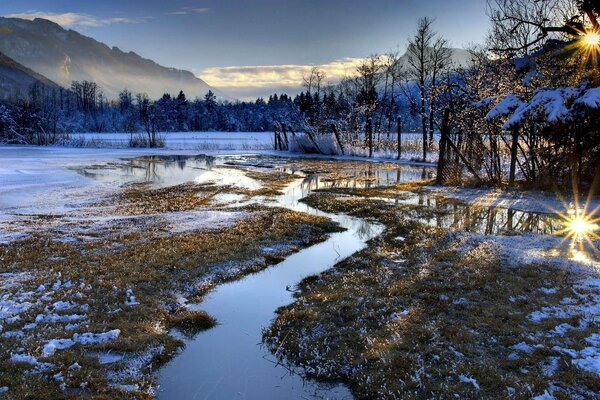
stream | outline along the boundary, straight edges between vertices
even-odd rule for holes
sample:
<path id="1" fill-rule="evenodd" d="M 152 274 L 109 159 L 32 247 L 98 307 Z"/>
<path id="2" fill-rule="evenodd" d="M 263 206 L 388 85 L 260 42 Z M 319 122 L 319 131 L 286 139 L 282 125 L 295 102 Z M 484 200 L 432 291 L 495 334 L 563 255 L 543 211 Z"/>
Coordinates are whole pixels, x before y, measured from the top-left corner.
<path id="1" fill-rule="evenodd" d="M 330 218 L 347 230 L 342 232 L 331 234 L 327 240 L 297 252 L 278 264 L 234 282 L 218 286 L 215 290 L 208 294 L 203 302 L 193 306 L 204 310 L 217 319 L 217 326 L 187 341 L 183 352 L 159 371 L 159 399 L 298 399 L 308 398 L 346 399 L 352 397 L 348 389 L 341 385 L 319 383 L 306 380 L 283 365 L 277 363 L 274 356 L 262 344 L 262 329 L 268 327 L 276 309 L 293 302 L 293 293 L 286 288 L 293 287 L 305 277 L 323 272 L 341 260 L 366 247 L 366 242 L 384 231 L 382 226 L 349 216 L 324 213 L 298 201 L 310 192 L 314 178 L 308 177 L 294 183 L 276 200 L 276 205 L 297 211 Z"/>
<path id="2" fill-rule="evenodd" d="M 346 215 L 325 213 L 299 201 L 316 189 L 370 187 L 381 186 L 421 179 L 430 172 L 431 168 L 400 165 L 396 168 L 378 168 L 377 164 L 372 164 L 367 168 L 346 171 L 340 179 L 321 179 L 318 173 L 302 174 L 274 201 L 255 199 L 263 204 L 330 218 L 347 230 L 332 234 L 324 241 L 299 251 L 278 264 L 230 283 L 219 285 L 205 297 L 203 301 L 189 307 L 204 310 L 217 319 L 218 325 L 191 338 L 179 336 L 185 343 L 183 350 L 171 361 L 158 371 L 159 388 L 157 394 L 158 399 L 349 399 L 353 396 L 345 385 L 304 379 L 301 373 L 277 362 L 276 358 L 262 343 L 262 330 L 269 326 L 278 308 L 294 302 L 293 289 L 305 277 L 323 272 L 366 246 L 367 241 L 381 233 L 385 227 L 378 224 Z M 146 182 L 161 187 L 197 180 L 200 175 L 216 167 L 232 165 L 256 168 L 275 168 L 294 175 L 300 172 L 289 167 L 283 158 L 244 156 L 229 157 L 183 156 L 156 157 L 152 156 L 130 160 L 125 164 L 78 170 L 80 174 L 99 181 L 123 183 Z M 416 205 L 441 211 L 432 217 L 419 217 L 424 223 L 447 228 L 495 235 L 513 232 L 541 234 L 551 234 L 561 227 L 554 215 L 524 212 L 499 208 L 475 208 L 456 201 L 439 199 L 422 193 L 398 193 L 398 198 L 385 198 L 379 199 L 396 204 Z"/>

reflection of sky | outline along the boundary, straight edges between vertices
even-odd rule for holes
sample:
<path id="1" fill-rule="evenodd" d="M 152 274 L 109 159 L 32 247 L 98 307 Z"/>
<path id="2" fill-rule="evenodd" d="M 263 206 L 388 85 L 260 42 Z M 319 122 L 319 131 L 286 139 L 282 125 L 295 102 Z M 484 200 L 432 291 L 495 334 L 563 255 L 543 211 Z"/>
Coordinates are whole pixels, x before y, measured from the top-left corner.
<path id="1" fill-rule="evenodd" d="M 126 51 L 132 50 L 163 65 L 186 69 L 198 73 L 210 67 L 291 65 L 299 67 L 315 64 L 328 64 L 334 61 L 384 52 L 397 47 L 404 48 L 408 37 L 415 29 L 417 19 L 424 16 L 436 18 L 435 27 L 448 38 L 454 47 L 463 47 L 472 42 L 481 43 L 488 28 L 488 20 L 485 14 L 485 0 L 434 0 L 426 1 L 404 0 L 285 0 L 172 0 L 168 2 L 157 0 L 134 0 L 126 2 L 113 0 L 95 1 L 61 0 L 5 0 L 0 3 L 0 15 L 27 14 L 50 17 L 68 27 L 113 46 L 117 46 Z M 261 73 L 270 74 L 274 68 L 265 68 Z"/>

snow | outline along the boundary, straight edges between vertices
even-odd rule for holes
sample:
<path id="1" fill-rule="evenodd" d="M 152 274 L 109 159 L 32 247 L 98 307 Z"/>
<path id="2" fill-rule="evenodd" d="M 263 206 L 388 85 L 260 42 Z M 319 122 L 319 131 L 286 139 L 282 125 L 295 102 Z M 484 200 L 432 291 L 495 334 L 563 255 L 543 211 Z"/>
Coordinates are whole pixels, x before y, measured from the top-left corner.
<path id="1" fill-rule="evenodd" d="M 578 98 L 575 102 L 575 104 L 579 104 L 587 106 L 587 107 L 595 109 L 600 107 L 600 87 L 595 87 L 597 88 L 592 88 L 585 91 L 583 95 Z"/>
<path id="2" fill-rule="evenodd" d="M 49 363 L 39 362 L 36 357 L 26 354 L 11 354 L 10 361 L 17 363 L 25 363 L 34 366 L 39 370 L 46 370 L 52 368 L 53 364 Z"/>
<path id="3" fill-rule="evenodd" d="M 468 377 L 464 375 L 460 375 L 459 378 L 460 382 L 465 383 L 472 384 L 475 389 L 479 391 L 480 387 L 478 383 L 474 378 Z"/>
<path id="4" fill-rule="evenodd" d="M 134 294 L 132 289 L 128 288 L 126 291 L 126 295 L 125 304 L 126 306 L 130 306 L 139 305 L 139 303 L 136 298 Z"/>
<path id="5" fill-rule="evenodd" d="M 262 185 L 259 182 L 246 176 L 243 171 L 227 168 L 221 168 L 208 171 L 202 174 L 193 181 L 198 184 L 204 184 L 211 183 L 220 186 L 231 186 L 244 189 L 253 190 L 261 189 Z"/>
<path id="6" fill-rule="evenodd" d="M 166 219 L 170 227 L 170 232 L 179 233 L 211 229 L 218 229 L 230 226 L 236 222 L 248 216 L 245 212 L 239 211 L 202 210 L 196 211 L 174 212 L 161 214 L 161 217 Z"/>
<path id="7" fill-rule="evenodd" d="M 120 334 L 120 329 L 115 329 L 110 331 L 101 333 L 85 333 L 81 334 L 75 333 L 71 339 L 53 339 L 48 341 L 44 346 L 42 354 L 46 357 L 53 355 L 55 351 L 65 349 L 71 347 L 76 344 L 87 345 L 92 345 L 103 344 L 118 338 Z"/>
<path id="8" fill-rule="evenodd" d="M 34 365 L 38 365 L 38 361 L 34 356 L 23 354 L 14 354 L 10 356 L 10 361 L 15 362 L 26 363 Z"/>
<path id="9" fill-rule="evenodd" d="M 600 107 L 600 88 L 568 87 L 559 87 L 557 88 L 544 88 L 536 90 L 534 94 L 530 100 L 526 102 L 521 101 L 515 94 L 509 94 L 502 100 L 487 114 L 486 119 L 490 120 L 497 117 L 510 115 L 503 125 L 503 129 L 510 129 L 521 124 L 525 118 L 532 115 L 538 117 L 543 116 L 548 123 L 567 122 L 578 117 L 578 107 L 582 106 L 587 108 L 596 109 Z"/>
<path id="10" fill-rule="evenodd" d="M 264 150 L 273 148 L 273 132 L 166 132 L 159 135 L 165 139 L 166 149 L 175 150 Z M 85 140 L 87 145 L 99 147 L 127 147 L 131 136 L 129 133 L 76 133 L 71 135 L 72 141 Z"/>
<path id="11" fill-rule="evenodd" d="M 489 120 L 502 116 L 506 115 L 510 113 L 523 104 L 523 103 L 515 94 L 510 94 L 505 97 L 489 111 L 485 118 Z"/>
<path id="12" fill-rule="evenodd" d="M 542 395 L 539 395 L 532 398 L 532 400 L 555 400 L 557 399 L 546 390 Z"/>

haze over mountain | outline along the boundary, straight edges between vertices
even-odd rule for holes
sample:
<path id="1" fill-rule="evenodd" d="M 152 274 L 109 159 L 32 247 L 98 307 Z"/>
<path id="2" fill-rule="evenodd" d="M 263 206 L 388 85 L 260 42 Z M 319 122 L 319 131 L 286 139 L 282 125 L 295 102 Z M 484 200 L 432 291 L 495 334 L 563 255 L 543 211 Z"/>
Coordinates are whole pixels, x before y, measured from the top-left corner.
<path id="1" fill-rule="evenodd" d="M 18 98 L 26 96 L 31 86 L 36 83 L 39 83 L 52 88 L 58 88 L 58 85 L 45 77 L 22 65 L 4 54 L 0 53 L 0 99 L 7 99 Z"/>
<path id="2" fill-rule="evenodd" d="M 124 52 L 115 46 L 111 48 L 106 45 L 72 30 L 66 30 L 56 23 L 40 18 L 32 20 L 0 17 L 0 52 L 64 87 L 70 87 L 72 80 L 87 80 L 96 82 L 108 98 L 115 98 L 120 91 L 126 88 L 133 92 L 144 92 L 153 98 L 158 98 L 164 93 L 176 93 L 182 89 L 189 98 L 203 96 L 210 90 L 216 93 L 218 99 L 230 99 L 225 94 L 210 86 L 190 72 L 162 66 L 133 52 Z"/>
<path id="3" fill-rule="evenodd" d="M 304 90 L 303 85 L 303 77 L 309 74 L 313 66 L 309 65 L 286 64 L 282 65 L 236 66 L 206 69 L 200 74 L 204 79 L 217 87 L 225 89 L 231 93 L 236 93 L 237 97 L 244 100 L 251 100 L 261 97 L 265 98 L 274 93 L 286 93 L 293 96 Z M 365 59 L 361 58 L 345 58 L 319 65 L 320 69 L 325 72 L 326 77 L 325 81 L 330 84 L 337 84 L 344 78 L 356 75 L 356 67 Z M 451 61 L 454 67 L 461 66 L 468 67 L 472 62 L 472 56 L 469 51 L 459 48 L 450 48 L 451 56 Z M 400 59 L 399 64 L 403 70 L 409 69 L 409 56 L 405 52 Z"/>

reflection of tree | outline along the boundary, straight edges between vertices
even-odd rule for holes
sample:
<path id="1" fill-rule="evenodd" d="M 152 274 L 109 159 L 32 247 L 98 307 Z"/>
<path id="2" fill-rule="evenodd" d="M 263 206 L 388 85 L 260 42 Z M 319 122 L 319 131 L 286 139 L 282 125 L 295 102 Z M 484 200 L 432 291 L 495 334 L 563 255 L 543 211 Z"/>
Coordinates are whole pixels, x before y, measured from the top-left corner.
<path id="1" fill-rule="evenodd" d="M 438 200 L 436 208 L 437 214 L 436 225 L 440 227 L 446 226 L 453 230 L 462 230 L 487 235 L 494 235 L 512 232 L 541 234 L 546 235 L 551 235 L 555 233 L 560 223 L 556 216 L 540 213 L 518 211 L 513 209 L 507 209 L 492 207 L 479 207 L 450 200 Z M 419 199 L 420 205 L 424 201 L 420 195 Z"/>
<path id="2" fill-rule="evenodd" d="M 360 240 L 371 237 L 373 234 L 375 225 L 372 224 L 361 219 L 357 219 L 358 227 L 356 231 L 356 235 Z"/>

